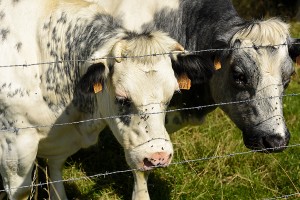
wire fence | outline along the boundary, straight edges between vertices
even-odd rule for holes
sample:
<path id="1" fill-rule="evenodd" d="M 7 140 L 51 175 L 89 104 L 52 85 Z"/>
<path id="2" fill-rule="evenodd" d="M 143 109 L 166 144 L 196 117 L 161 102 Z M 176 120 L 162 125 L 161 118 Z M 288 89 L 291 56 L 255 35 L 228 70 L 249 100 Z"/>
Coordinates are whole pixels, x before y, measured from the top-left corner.
<path id="1" fill-rule="evenodd" d="M 251 99 L 236 101 L 224 102 L 198 106 L 181 108 L 175 109 L 170 109 L 165 111 L 155 112 L 132 113 L 129 114 L 119 115 L 110 116 L 95 118 L 84 120 L 70 122 L 62 123 L 57 123 L 46 125 L 39 125 L 23 127 L 16 127 L 9 129 L 0 129 L 0 132 L 17 132 L 21 130 L 27 129 L 44 128 L 51 128 L 57 126 L 75 125 L 76 124 L 85 123 L 95 121 L 112 119 L 121 118 L 131 117 L 135 115 L 143 116 L 146 115 L 155 115 L 159 114 L 176 112 L 180 111 L 195 110 L 200 110 L 205 108 L 221 106 L 227 105 L 238 104 L 254 102 L 258 102 L 260 101 L 278 98 L 280 99 L 284 97 L 291 97 L 300 96 L 300 93 L 291 93 L 289 94 L 285 94 L 278 96 L 271 96 L 260 98 Z M 156 104 L 158 103 L 153 103 Z M 151 105 L 153 104 L 148 104 Z"/>
<path id="2" fill-rule="evenodd" d="M 300 197 L 300 193 L 292 193 L 294 194 L 290 194 L 276 197 L 263 199 L 264 200 L 272 200 L 283 199 L 287 199 L 293 197 L 295 197 L 299 198 Z"/>
<path id="3" fill-rule="evenodd" d="M 156 53 L 144 55 L 126 56 L 106 56 L 97 58 L 87 59 L 82 59 L 64 60 L 60 60 L 44 62 L 30 63 L 25 63 L 9 65 L 0 65 L 0 68 L 21 67 L 27 67 L 45 65 L 54 64 L 58 64 L 70 62 L 70 63 L 75 62 L 94 62 L 99 60 L 114 59 L 123 59 L 136 58 L 134 59 L 142 58 L 158 56 L 173 55 L 181 54 L 194 55 L 200 54 L 206 52 L 228 51 L 240 50 L 251 49 L 267 48 L 272 47 L 288 46 L 295 45 L 300 45 L 300 43 L 299 42 L 295 42 L 289 44 L 285 43 L 273 45 L 263 45 L 257 46 L 239 47 L 225 48 L 211 49 L 207 49 L 192 51 L 186 51 L 188 50 L 171 52 L 160 53 Z"/>
<path id="4" fill-rule="evenodd" d="M 300 147 L 300 144 L 292 144 L 294 145 L 276 147 L 272 148 L 268 148 L 256 150 L 252 150 L 243 152 L 238 152 L 222 155 L 216 156 L 204 157 L 196 159 L 179 161 L 180 162 L 174 162 L 169 165 L 169 167 L 176 165 L 180 165 L 182 164 L 199 162 L 203 161 L 207 161 L 217 159 L 231 158 L 232 157 L 250 154 L 263 152 L 267 152 L 275 150 L 282 148 L 293 148 Z M 54 181 L 49 181 L 47 182 L 28 185 L 15 188 L 9 188 L 12 189 L 18 189 L 27 188 L 38 187 L 47 186 L 50 184 L 69 182 L 73 182 L 81 180 L 86 180 L 104 177 L 117 174 L 126 173 L 137 171 L 142 169 L 135 168 L 137 169 L 131 169 L 115 171 L 96 174 L 95 175 L 85 176 Z M 270 198 L 266 198 L 262 200 L 265 200 L 286 199 L 286 198 L 293 197 L 300 195 L 300 193 L 293 193 L 295 194 L 291 194 Z M 157 168 L 161 168 L 159 166 L 157 167 L 154 166 L 153 169 Z M 0 190 L 0 192 L 5 192 L 5 190 Z"/>
<path id="5" fill-rule="evenodd" d="M 171 109 L 161 112 L 136 113 L 132 114 L 124 115 L 109 116 L 78 121 L 76 121 L 65 123 L 59 123 L 44 125 L 39 125 L 24 127 L 16 127 L 9 129 L 1 129 L 0 132 L 17 132 L 24 129 L 30 129 L 60 126 L 75 125 L 73 124 L 85 123 L 93 121 L 104 120 L 118 118 L 129 117 L 133 115 L 150 115 L 190 110 L 198 110 L 210 107 L 222 106 L 232 104 L 240 104 L 244 103 L 257 102 L 270 99 L 288 97 L 293 97 L 300 96 L 300 93 L 292 93 L 290 94 L 285 94 L 278 96 L 272 96 L 256 99 L 250 99 L 239 101 L 223 102 L 207 105 L 174 109 Z M 232 51 L 240 49 L 244 49 L 255 48 L 251 46 L 251 47 L 236 48 L 216 49 L 210 49 L 195 51 L 171 52 L 164 53 L 158 54 L 153 54 L 137 56 L 127 57 L 104 57 L 86 60 L 63 60 L 57 61 L 45 62 L 26 64 L 4 65 L 0 66 L 0 68 L 17 67 L 25 67 L 45 65 L 61 63 L 66 62 L 94 62 L 98 60 L 105 59 L 126 58 L 139 58 L 153 56 L 157 56 L 175 54 L 181 53 L 182 54 L 198 54 L 203 52 L 222 51 Z M 293 148 L 300 147 L 300 144 L 293 144 L 293 145 L 262 149 L 258 150 L 254 150 L 242 152 L 236 152 L 228 154 L 218 156 L 204 157 L 196 159 L 190 160 L 185 160 L 171 163 L 170 166 L 179 165 L 189 163 L 205 161 L 216 159 L 222 159 L 227 158 L 260 152 L 266 152 L 277 149 L 282 148 Z M 78 177 L 62 180 L 53 181 L 49 181 L 44 183 L 33 184 L 16 188 L 9 188 L 12 189 L 24 188 L 33 187 L 37 187 L 46 185 L 53 184 L 60 182 L 72 182 L 85 179 L 92 179 L 101 177 L 105 177 L 110 175 L 124 173 L 132 172 L 141 169 L 128 169 L 97 174 L 89 176 Z M 267 198 L 264 200 L 283 199 L 299 196 L 300 193 L 295 193 L 271 198 Z M 258 46 L 254 47 L 256 48 L 276 47 L 286 45 L 300 45 L 300 43 L 296 43 L 288 44 L 284 43 L 284 44 L 262 46 Z M 5 190 L 0 190 L 0 192 L 5 192 Z"/>

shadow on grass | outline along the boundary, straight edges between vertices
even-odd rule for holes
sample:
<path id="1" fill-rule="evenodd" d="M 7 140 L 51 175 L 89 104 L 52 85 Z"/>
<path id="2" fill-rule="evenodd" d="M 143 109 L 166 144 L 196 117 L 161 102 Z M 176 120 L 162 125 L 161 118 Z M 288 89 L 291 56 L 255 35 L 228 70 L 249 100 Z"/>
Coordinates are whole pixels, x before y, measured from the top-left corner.
<path id="1" fill-rule="evenodd" d="M 98 143 L 94 146 L 87 149 L 82 149 L 67 160 L 67 165 L 74 165 L 78 167 L 78 170 L 81 170 L 85 172 L 86 176 L 92 176 L 96 174 L 103 174 L 112 172 L 116 171 L 120 171 L 129 169 L 126 163 L 122 147 L 121 147 L 112 134 L 109 129 L 106 129 L 100 133 Z M 126 197 L 125 200 L 130 199 L 133 186 L 133 177 L 131 172 L 122 173 L 98 177 L 91 180 L 95 182 L 94 187 L 90 188 L 88 193 L 80 195 L 81 199 L 90 199 L 94 193 L 101 193 L 101 191 L 105 191 L 107 189 L 111 189 L 120 197 Z M 75 182 L 66 184 L 66 189 L 69 198 L 76 198 L 79 192 Z"/>
<path id="2" fill-rule="evenodd" d="M 67 167 L 75 166 L 76 170 L 83 171 L 88 176 L 92 176 L 96 174 L 103 174 L 118 171 L 128 170 L 129 168 L 126 162 L 123 149 L 114 137 L 109 129 L 105 129 L 99 136 L 98 144 L 87 149 L 82 149 L 68 159 L 65 165 Z M 74 199 L 78 200 L 85 199 L 92 199 L 96 196 L 101 196 L 101 193 L 105 193 L 105 191 L 111 191 L 119 198 L 125 200 L 130 200 L 132 195 L 133 187 L 133 176 L 131 172 L 125 172 L 104 176 L 100 176 L 96 178 L 92 178 L 92 180 L 95 184 L 88 188 L 84 194 L 80 192 L 80 186 L 75 182 L 77 181 L 64 183 L 67 195 L 69 199 Z M 159 179 L 161 178 L 153 173 L 150 173 L 148 184 L 149 193 L 152 200 L 166 200 L 170 199 L 171 188 L 169 188 L 166 181 Z M 47 198 L 46 188 L 39 188 L 39 199 Z M 46 181 L 45 176 L 42 172 L 39 176 L 39 182 L 43 182 Z M 39 164 L 45 167 L 45 163 L 39 163 Z"/>

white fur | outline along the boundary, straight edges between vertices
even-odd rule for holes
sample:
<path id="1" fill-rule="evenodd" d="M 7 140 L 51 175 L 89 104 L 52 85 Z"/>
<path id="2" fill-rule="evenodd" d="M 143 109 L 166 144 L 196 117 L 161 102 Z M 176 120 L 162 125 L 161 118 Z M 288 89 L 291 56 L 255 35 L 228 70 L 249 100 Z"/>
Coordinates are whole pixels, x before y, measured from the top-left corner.
<path id="1" fill-rule="evenodd" d="M 241 40 L 248 40 L 250 41 L 257 46 L 264 45 L 276 45 L 285 43 L 289 34 L 289 25 L 275 18 L 273 18 L 263 21 L 257 21 L 254 25 L 244 29 L 242 29 L 236 33 L 233 37 L 231 41 L 234 42 L 238 39 Z"/>
<path id="2" fill-rule="evenodd" d="M 49 65 L 42 65 L 26 67 L 20 67 L 0 68 L 0 85 L 1 89 L 0 96 L 0 119 L 2 123 L 2 129 L 9 127 L 7 122 L 13 122 L 12 128 L 17 128 L 48 125 L 59 123 L 73 122 L 88 119 L 118 115 L 118 109 L 115 103 L 115 95 L 125 95 L 131 99 L 135 112 L 148 116 L 147 120 L 141 120 L 141 115 L 132 115 L 130 124 L 126 126 L 122 123 L 120 118 L 101 120 L 65 126 L 50 126 L 34 128 L 20 129 L 16 132 L 6 131 L 0 131 L 0 171 L 4 181 L 4 186 L 11 199 L 27 199 L 28 188 L 18 189 L 11 189 L 31 184 L 30 178 L 34 160 L 38 156 L 47 158 L 50 171 L 50 177 L 53 182 L 62 179 L 61 169 L 67 157 L 81 149 L 96 143 L 100 131 L 108 124 L 115 136 L 124 148 L 127 162 L 133 168 L 143 168 L 143 159 L 160 150 L 163 144 L 164 151 L 173 154 L 172 144 L 164 126 L 164 121 L 166 104 L 171 98 L 174 91 L 178 89 L 178 84 L 171 66 L 170 56 L 158 56 L 153 58 L 141 59 L 125 59 L 118 63 L 114 63 L 114 60 L 108 60 L 103 62 L 115 65 L 112 79 L 108 76 L 103 91 L 97 95 L 97 107 L 94 113 L 82 113 L 71 103 L 72 95 L 65 101 L 69 101 L 68 114 L 64 112 L 66 108 L 61 106 L 53 112 L 43 98 L 46 94 L 55 103 L 59 102 L 60 94 L 50 94 L 44 86 L 46 81 L 39 78 L 48 70 Z M 40 1 L 36 0 L 23 0 L 13 4 L 10 0 L 1 1 L 0 7 L 4 9 L 6 13 L 5 20 L 1 22 L 1 27 L 9 27 L 9 33 L 6 39 L 0 43 L 0 65 L 7 65 L 44 62 L 52 61 L 44 47 L 49 36 L 41 31 L 46 19 L 52 13 L 58 13 L 52 18 L 58 17 L 62 10 L 73 15 L 88 19 L 95 13 L 102 11 L 100 7 L 85 1 L 53 0 Z M 153 33 L 153 40 L 140 38 L 125 41 L 126 47 L 122 53 L 134 56 L 137 54 L 170 52 L 177 43 L 162 33 Z M 150 199 L 147 190 L 147 173 L 136 172 L 133 199 Z M 108 56 L 116 42 L 118 42 L 123 33 L 119 35 L 93 54 L 90 58 Z M 51 190 L 51 199 L 67 199 L 62 182 L 52 185 L 56 188 Z M 56 27 L 64 42 L 64 27 Z M 15 91 L 21 91 L 12 98 L 7 97 Z M 17 51 L 16 46 L 19 41 L 23 46 Z M 59 47 L 57 53 L 65 51 Z M 149 116 L 146 112 L 157 113 Z M 153 150 L 148 146 L 153 145 Z"/>
<path id="3" fill-rule="evenodd" d="M 116 17 L 121 17 L 124 23 L 124 27 L 129 30 L 136 31 L 142 31 L 142 25 L 151 22 L 156 12 L 160 11 L 164 9 L 179 9 L 179 0 L 153 0 L 149 1 L 133 0 L 89 0 L 95 2 L 96 2 L 100 5 L 105 8 L 106 12 L 107 12 Z"/>

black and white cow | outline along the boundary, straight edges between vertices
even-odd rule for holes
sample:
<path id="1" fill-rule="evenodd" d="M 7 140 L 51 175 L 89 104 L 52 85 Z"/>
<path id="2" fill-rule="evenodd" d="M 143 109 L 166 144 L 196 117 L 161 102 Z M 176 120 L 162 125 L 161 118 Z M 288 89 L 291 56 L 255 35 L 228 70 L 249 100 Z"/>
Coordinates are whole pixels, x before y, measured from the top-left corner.
<path id="1" fill-rule="evenodd" d="M 122 28 L 120 22 L 104 12 L 102 8 L 97 4 L 82 0 L 24 0 L 20 1 L 2 0 L 0 4 L 0 128 L 0 170 L 3 180 L 5 189 L 8 193 L 10 199 L 18 200 L 27 198 L 29 190 L 27 186 L 31 184 L 31 173 L 36 156 L 47 158 L 50 172 L 50 181 L 57 181 L 51 188 L 50 194 L 52 199 L 67 199 L 63 186 L 61 169 L 67 157 L 81 149 L 97 143 L 98 133 L 108 125 L 117 139 L 124 148 L 127 162 L 131 168 L 138 169 L 133 171 L 135 180 L 133 199 L 149 199 L 147 188 L 147 177 L 143 171 L 148 170 L 156 166 L 168 166 L 173 156 L 173 150 L 171 142 L 165 127 L 165 116 L 164 112 L 175 91 L 180 89 L 172 67 L 172 59 L 177 57 L 168 55 L 152 57 L 131 57 L 136 56 L 162 53 L 183 50 L 181 46 L 167 35 L 158 31 L 144 32 L 140 34 L 129 32 Z M 96 60 L 102 57 L 107 59 Z"/>
<path id="2" fill-rule="evenodd" d="M 138 31 L 157 29 L 167 32 L 181 43 L 189 51 L 196 51 L 208 49 L 220 49 L 215 51 L 206 51 L 202 53 L 179 57 L 179 63 L 174 63 L 174 68 L 177 73 L 185 72 L 192 81 L 192 88 L 188 91 L 182 91 L 182 94 L 174 98 L 170 105 L 178 107 L 192 107 L 202 105 L 207 105 L 224 102 L 232 102 L 253 99 L 262 99 L 260 100 L 237 104 L 228 104 L 220 106 L 242 131 L 245 145 L 251 149 L 274 148 L 278 151 L 283 150 L 280 146 L 285 146 L 289 143 L 290 134 L 284 120 L 281 96 L 287 86 L 294 71 L 292 59 L 300 54 L 300 46 L 293 45 L 297 40 L 291 38 L 289 34 L 289 25 L 277 19 L 247 21 L 239 17 L 230 0 L 170 0 L 166 1 L 150 0 L 140 2 L 132 0 L 94 0 L 105 7 L 106 11 L 117 17 L 121 17 L 126 28 Z M 177 130 L 184 124 L 199 123 L 204 115 L 216 108 L 210 107 L 200 110 L 182 111 L 175 118 L 173 113 L 167 116 L 167 129 L 172 121 L 178 124 Z M 220 69 L 215 72 L 208 83 L 198 83 L 203 80 L 203 75 L 197 72 L 215 65 Z M 129 22 L 138 16 L 144 16 L 137 19 L 134 24 Z M 232 50 L 221 50 L 228 48 Z"/>

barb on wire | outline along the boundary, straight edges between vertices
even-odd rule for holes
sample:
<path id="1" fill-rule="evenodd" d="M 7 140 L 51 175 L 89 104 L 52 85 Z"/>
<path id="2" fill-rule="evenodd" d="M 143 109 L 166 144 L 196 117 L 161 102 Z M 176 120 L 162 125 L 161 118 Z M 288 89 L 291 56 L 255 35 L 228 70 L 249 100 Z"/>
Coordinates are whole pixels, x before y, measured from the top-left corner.
<path id="1" fill-rule="evenodd" d="M 156 112 L 136 113 L 127 114 L 123 115 L 119 115 L 103 117 L 96 118 L 78 121 L 62 123 L 58 123 L 46 125 L 39 125 L 24 127 L 15 127 L 8 129 L 0 129 L 0 132 L 17 132 L 21 130 L 27 129 L 42 128 L 50 128 L 58 126 L 62 126 L 71 125 L 90 122 L 95 121 L 111 119 L 119 118 L 130 117 L 134 115 L 146 115 L 144 114 L 151 115 L 158 114 L 175 112 L 179 111 L 194 110 L 198 110 L 210 107 L 225 106 L 223 105 L 238 104 L 247 103 L 265 100 L 267 99 L 280 98 L 291 96 L 293 97 L 296 96 L 300 96 L 300 93 L 292 93 L 290 94 L 286 94 L 278 96 L 270 96 L 262 98 L 254 99 L 250 99 L 238 101 L 224 102 L 206 105 L 192 107 L 188 107 L 175 109 L 171 109 L 164 111 Z"/>
<path id="2" fill-rule="evenodd" d="M 281 146 L 272 148 L 268 148 L 256 150 L 252 150 L 243 152 L 237 152 L 218 156 L 204 157 L 196 159 L 191 160 L 187 160 L 176 162 L 171 163 L 169 166 L 195 162 L 208 161 L 208 160 L 219 159 L 228 158 L 236 156 L 250 154 L 255 153 L 266 152 L 283 148 L 289 148 L 300 147 L 300 144 L 292 144 L 294 145 L 285 146 Z M 11 188 L 10 187 L 11 190 L 16 189 L 26 188 L 33 187 L 38 187 L 50 184 L 53 184 L 61 182 L 72 182 L 87 179 L 92 179 L 101 177 L 105 177 L 111 175 L 136 171 L 140 171 L 142 169 L 136 168 L 134 169 L 122 170 L 110 172 L 101 173 L 89 176 L 80 177 L 61 180 L 51 181 L 42 183 L 27 185 L 19 187 Z M 160 166 L 155 166 L 151 168 L 153 169 L 162 167 Z M 5 192 L 5 190 L 0 190 L 0 192 Z"/>
<path id="3" fill-rule="evenodd" d="M 191 160 L 187 160 L 174 163 L 169 164 L 171 165 L 184 164 L 186 163 L 195 162 L 211 160 L 215 159 L 219 159 L 231 157 L 240 155 L 244 155 L 254 153 L 268 152 L 273 150 L 277 150 L 282 148 L 286 148 L 299 147 L 300 145 L 300 144 L 293 144 L 295 145 L 283 146 L 276 147 L 270 148 L 268 148 L 253 150 L 243 152 L 239 152 L 223 155 L 217 156 L 205 157 L 197 159 Z"/>
<path id="4" fill-rule="evenodd" d="M 294 194 L 290 194 L 276 197 L 270 198 L 266 198 L 262 200 L 274 200 L 283 199 L 287 199 L 291 197 L 298 197 L 299 198 L 300 197 L 300 193 L 292 193 Z"/>
<path id="5" fill-rule="evenodd" d="M 94 62 L 100 60 L 113 59 L 120 58 L 124 59 L 135 58 L 143 58 L 147 57 L 160 56 L 178 54 L 182 53 L 183 54 L 195 55 L 204 52 L 226 51 L 232 51 L 242 49 L 247 49 L 254 48 L 253 46 L 249 46 L 249 47 L 230 48 L 214 49 L 206 49 L 194 51 L 183 51 L 159 53 L 148 54 L 144 55 L 132 56 L 117 56 L 119 57 L 108 56 L 84 60 L 79 59 L 69 60 L 59 60 L 55 61 L 43 62 L 27 64 L 26 63 L 22 64 L 5 65 L 1 65 L 0 68 L 17 67 L 26 67 L 37 66 L 41 65 L 52 64 L 68 62 Z M 280 44 L 272 45 L 267 45 L 255 46 L 255 48 L 259 48 L 274 47 L 290 45 L 300 45 L 300 43 L 293 43 L 289 44 L 284 43 Z"/>
<path id="6" fill-rule="evenodd" d="M 288 94 L 279 96 L 273 96 L 257 99 L 251 99 L 240 101 L 225 102 L 208 105 L 198 106 L 185 108 L 173 109 L 162 112 L 143 113 L 138 115 L 167 113 L 179 111 L 197 109 L 201 109 L 209 107 L 222 106 L 230 104 L 235 104 L 246 103 L 263 100 L 265 99 L 280 98 L 288 96 L 299 96 L 300 93 L 296 93 L 292 94 Z M 225 155 L 206 157 L 190 160 L 185 160 L 177 162 L 172 163 L 169 165 L 177 165 L 194 162 L 206 161 L 214 159 L 218 159 L 227 158 L 240 155 L 244 155 L 259 152 L 267 152 L 271 150 L 275 150 L 279 148 L 286 148 L 299 147 L 300 144 L 293 144 L 295 145 L 283 146 L 279 147 L 262 149 L 258 150 L 254 150 L 243 152 L 230 153 Z M 167 52 L 165 53 L 157 53 L 153 54 L 136 56 L 128 57 L 106 57 L 98 58 L 87 60 L 60 60 L 56 61 L 35 63 L 27 64 L 17 64 L 13 65 L 1 66 L 0 67 L 26 67 L 42 65 L 53 64 L 67 62 L 78 62 L 95 61 L 104 59 L 125 58 L 140 58 L 154 56 L 158 56 L 174 54 L 173 52 Z M 129 169 L 127 170 L 122 170 L 111 172 L 102 173 L 89 176 L 73 178 L 63 180 L 59 180 L 43 183 L 33 184 L 16 188 L 9 188 L 12 189 L 34 187 L 57 183 L 60 182 L 71 182 L 85 179 L 89 178 L 93 179 L 94 178 L 104 177 L 110 175 L 122 173 L 126 173 L 136 171 L 141 169 Z M 60 123 L 48 125 L 39 125 L 28 127 L 22 127 L 10 129 L 1 129 L 0 132 L 9 131 L 13 132 L 17 132 L 22 129 L 38 128 L 59 126 L 70 125 L 88 122 L 100 120 L 117 118 L 126 117 L 134 115 L 134 114 L 111 116 L 99 118 L 85 120 L 66 123 Z M 189 51 L 191 52 L 184 51 L 180 53 L 196 54 L 204 52 L 223 51 L 232 51 L 240 49 L 244 49 L 255 48 L 251 46 L 251 47 L 234 48 L 216 49 L 208 49 L 196 51 Z M 300 195 L 300 193 L 291 194 L 267 199 L 266 200 L 278 199 L 282 199 Z M 258 46 L 258 48 L 270 47 L 271 45 L 266 45 L 264 46 Z M 278 46 L 289 45 L 285 43 L 284 44 L 272 45 L 273 46 Z M 299 45 L 300 43 L 293 43 L 290 45 Z M 0 192 L 4 192 L 6 190 L 0 190 Z M 152 168 L 157 168 L 156 166 Z M 178 54 L 178 52 L 175 53 Z"/>

